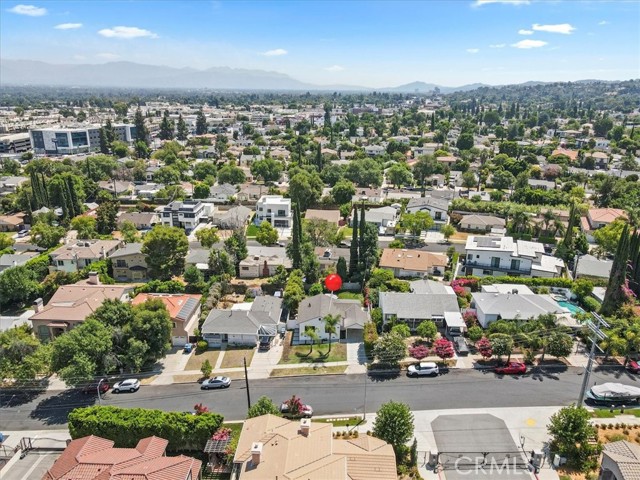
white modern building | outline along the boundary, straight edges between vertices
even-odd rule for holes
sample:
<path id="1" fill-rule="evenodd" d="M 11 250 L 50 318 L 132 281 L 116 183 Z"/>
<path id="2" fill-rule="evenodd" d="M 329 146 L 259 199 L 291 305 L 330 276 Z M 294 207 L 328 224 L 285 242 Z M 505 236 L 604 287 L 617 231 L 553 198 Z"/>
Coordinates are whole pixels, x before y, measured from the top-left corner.
<path id="1" fill-rule="evenodd" d="M 36 154 L 57 155 L 61 155 L 81 153 L 100 150 L 100 125 L 89 125 L 87 126 L 31 129 L 29 133 L 31 144 Z M 117 140 L 130 143 L 135 139 L 135 125 L 129 124 L 118 124 L 113 126 L 115 134 Z"/>
<path id="2" fill-rule="evenodd" d="M 167 205 L 159 208 L 161 215 L 161 221 L 163 225 L 183 228 L 189 234 L 198 224 L 206 222 L 209 217 L 211 206 L 200 201 L 174 201 Z"/>
<path id="3" fill-rule="evenodd" d="M 564 264 L 562 260 L 544 253 L 544 247 L 541 243 L 519 240 L 515 243 L 512 237 L 476 236 L 468 236 L 466 244 L 465 271 L 466 275 L 481 276 L 519 276 L 547 278 L 560 277 Z"/>
<path id="4" fill-rule="evenodd" d="M 291 204 L 291 200 L 278 195 L 263 195 L 258 201 L 256 205 L 256 214 L 254 220 L 255 225 L 259 225 L 264 221 L 268 221 L 273 227 L 280 228 L 291 228 L 293 219 Z"/>

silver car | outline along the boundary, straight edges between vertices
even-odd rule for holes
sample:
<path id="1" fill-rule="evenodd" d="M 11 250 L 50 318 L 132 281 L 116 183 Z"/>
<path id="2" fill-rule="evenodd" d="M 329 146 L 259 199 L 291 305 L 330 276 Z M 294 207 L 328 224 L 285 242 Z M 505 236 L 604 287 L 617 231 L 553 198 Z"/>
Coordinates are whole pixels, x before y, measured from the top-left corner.
<path id="1" fill-rule="evenodd" d="M 201 385 L 201 389 L 205 390 L 221 388 L 227 388 L 230 386 L 231 380 L 230 378 L 222 376 L 217 376 L 203 381 Z"/>
<path id="2" fill-rule="evenodd" d="M 116 383 L 113 386 L 113 393 L 127 392 L 125 391 L 132 392 L 136 392 L 140 387 L 140 381 L 137 379 L 127 379 Z"/>

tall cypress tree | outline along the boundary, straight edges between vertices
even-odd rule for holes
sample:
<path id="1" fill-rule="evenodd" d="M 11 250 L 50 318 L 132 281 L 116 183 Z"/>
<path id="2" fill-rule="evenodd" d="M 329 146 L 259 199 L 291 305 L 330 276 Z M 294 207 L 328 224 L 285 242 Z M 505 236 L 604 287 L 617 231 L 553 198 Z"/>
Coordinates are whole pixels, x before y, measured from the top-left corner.
<path id="1" fill-rule="evenodd" d="M 358 213 L 357 206 L 354 205 L 354 210 L 352 224 L 352 239 L 350 249 L 349 274 L 350 277 L 354 276 L 357 271 L 359 263 L 358 251 L 359 251 L 358 245 L 359 241 L 358 232 Z"/>
<path id="2" fill-rule="evenodd" d="M 364 240 L 366 224 L 364 204 L 361 209 L 359 231 L 359 238 L 358 247 L 360 268 L 363 272 L 366 269 L 365 264 L 366 260 Z"/>
<path id="3" fill-rule="evenodd" d="M 160 124 L 160 130 L 158 135 L 160 139 L 165 140 L 169 140 L 173 139 L 174 135 L 174 122 L 170 119 L 168 110 L 165 110 L 163 116 L 162 120 Z"/>
<path id="4" fill-rule="evenodd" d="M 197 114 L 196 123 L 196 135 L 202 135 L 207 133 L 208 131 L 208 127 L 206 118 L 202 110 L 203 109 L 200 109 Z"/>
<path id="5" fill-rule="evenodd" d="M 136 128 L 136 134 L 135 136 L 136 142 L 144 142 L 144 144 L 148 146 L 148 132 L 147 128 L 145 124 L 145 119 L 143 115 L 139 106 L 136 111 L 134 119 L 134 123 Z"/>
<path id="6" fill-rule="evenodd" d="M 289 255 L 291 259 L 293 269 L 300 269 L 302 265 L 301 238 L 301 234 L 300 215 L 299 210 L 297 204 L 293 203 L 293 220 L 292 237 L 292 241 L 289 248 Z"/>
<path id="7" fill-rule="evenodd" d="M 188 128 L 181 114 L 180 114 L 178 119 L 177 126 L 177 139 L 182 141 L 187 140 L 188 132 Z"/>
<path id="8" fill-rule="evenodd" d="M 601 308 L 601 312 L 606 315 L 611 315 L 625 302 L 625 294 L 622 288 L 625 283 L 627 274 L 630 242 L 629 229 L 628 225 L 625 225 L 622 232 L 611 270 L 610 278 L 603 303 Z"/>
<path id="9" fill-rule="evenodd" d="M 636 296 L 640 296 L 640 231 L 636 228 L 631 238 L 629 257 L 629 275 L 630 279 L 629 283 L 630 287 L 634 292 Z"/>
<path id="10" fill-rule="evenodd" d="M 318 144 L 316 152 L 316 165 L 318 169 L 318 171 L 321 171 L 323 167 L 323 160 L 321 150 L 321 146 L 322 145 Z"/>
<path id="11" fill-rule="evenodd" d="M 99 130 L 99 138 L 100 152 L 103 154 L 109 154 L 110 152 L 110 146 L 107 139 L 105 127 L 101 127 Z"/>

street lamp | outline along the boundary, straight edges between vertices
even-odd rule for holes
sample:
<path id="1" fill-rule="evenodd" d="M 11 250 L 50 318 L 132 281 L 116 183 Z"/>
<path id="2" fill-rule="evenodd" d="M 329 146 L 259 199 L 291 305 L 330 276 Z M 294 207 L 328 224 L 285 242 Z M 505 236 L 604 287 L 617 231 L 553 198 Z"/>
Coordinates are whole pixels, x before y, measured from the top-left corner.
<path id="1" fill-rule="evenodd" d="M 98 383 L 97 388 L 97 394 L 99 402 L 99 405 L 102 405 L 102 401 L 101 394 L 100 390 L 102 382 L 106 379 L 102 378 L 101 378 Z"/>

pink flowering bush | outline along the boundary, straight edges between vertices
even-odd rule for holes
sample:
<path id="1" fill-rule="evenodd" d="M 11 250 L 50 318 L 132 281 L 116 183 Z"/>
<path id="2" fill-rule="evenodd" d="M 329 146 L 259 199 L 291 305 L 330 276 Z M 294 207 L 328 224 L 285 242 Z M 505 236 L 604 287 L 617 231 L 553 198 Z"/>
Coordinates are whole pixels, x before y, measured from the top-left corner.
<path id="1" fill-rule="evenodd" d="M 211 439 L 213 440 L 224 441 L 229 439 L 231 435 L 232 432 L 230 428 L 229 428 L 224 427 L 219 429 L 212 435 Z"/>
<path id="2" fill-rule="evenodd" d="M 463 314 L 463 318 L 467 327 L 471 327 L 478 324 L 477 316 L 476 312 L 472 311 L 467 311 Z"/>
<path id="3" fill-rule="evenodd" d="M 493 354 L 492 350 L 492 346 L 490 341 L 487 337 L 483 337 L 476 343 L 476 347 L 481 356 L 485 358 L 490 358 Z"/>
<path id="4" fill-rule="evenodd" d="M 441 338 L 434 343 L 434 353 L 439 357 L 444 360 L 445 359 L 451 358 L 455 355 L 453 344 L 452 342 L 444 338 Z"/>
<path id="5" fill-rule="evenodd" d="M 410 356 L 418 360 L 422 360 L 424 358 L 428 357 L 430 353 L 430 349 L 425 345 L 415 345 L 410 347 L 409 347 L 408 351 Z"/>

